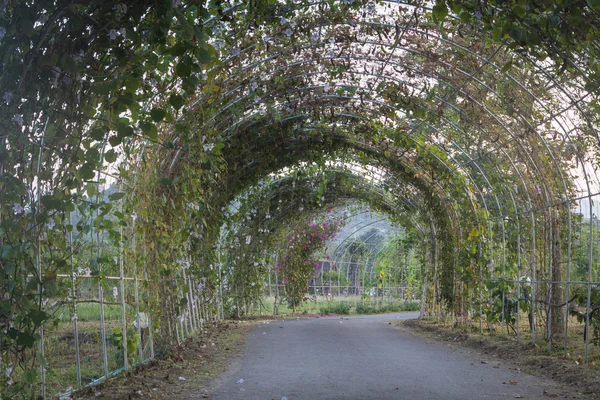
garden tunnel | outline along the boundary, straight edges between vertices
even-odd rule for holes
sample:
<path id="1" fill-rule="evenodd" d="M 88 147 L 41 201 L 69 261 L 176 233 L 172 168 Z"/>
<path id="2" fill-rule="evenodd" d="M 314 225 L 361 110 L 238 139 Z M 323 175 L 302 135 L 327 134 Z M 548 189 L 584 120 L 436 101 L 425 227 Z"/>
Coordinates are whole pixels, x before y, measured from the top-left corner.
<path id="1" fill-rule="evenodd" d="M 62 2 L 5 0 L 0 6 L 0 119 L 0 282 L 0 393 L 13 396 L 37 394 L 48 397 L 97 383 L 150 358 L 200 329 L 205 322 L 263 310 L 261 300 L 277 290 L 277 301 L 299 307 L 312 296 L 326 296 L 323 276 L 335 261 L 363 259 L 364 265 L 344 287 L 352 295 L 367 295 L 373 286 L 385 293 L 385 274 L 410 263 L 412 296 L 421 302 L 421 315 L 545 345 L 549 352 L 579 353 L 586 362 L 600 358 L 600 253 L 597 167 L 600 81 L 599 5 L 597 0 L 524 1 L 397 1 L 387 0 L 206 2 L 146 0 Z M 367 235 L 369 223 L 381 230 Z M 397 283 L 407 290 L 405 274 Z"/>

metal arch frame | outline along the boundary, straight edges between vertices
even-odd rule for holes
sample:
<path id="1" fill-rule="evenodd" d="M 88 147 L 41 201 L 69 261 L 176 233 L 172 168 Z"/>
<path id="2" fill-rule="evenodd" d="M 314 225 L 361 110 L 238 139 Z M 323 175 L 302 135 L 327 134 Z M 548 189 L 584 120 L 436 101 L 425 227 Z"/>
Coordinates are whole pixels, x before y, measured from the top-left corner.
<path id="1" fill-rule="evenodd" d="M 438 80 L 439 82 L 439 79 Z"/>
<path id="2" fill-rule="evenodd" d="M 365 192 L 372 191 L 375 187 L 371 185 L 364 185 L 365 191 L 364 189 Z M 270 197 L 267 198 L 271 198 L 279 196 L 282 193 L 275 193 L 271 191 L 269 191 Z M 352 178 L 356 178 L 357 177 L 353 175 L 348 173 L 348 171 L 342 171 Z M 411 203 L 405 202 L 405 205 L 409 207 L 413 207 Z M 384 197 L 385 193 L 381 193 L 379 195 Z M 263 221 L 260 221 L 259 224 L 263 224 L 261 223 L 264 222 L 264 218 Z M 390 205 L 388 205 L 393 209 L 395 207 Z M 285 210 L 281 211 L 286 215 Z M 396 194 L 396 198 L 401 198 L 403 197 L 398 197 Z M 331 170 L 327 172 L 335 172 Z M 292 204 L 291 203 L 290 207 L 294 205 Z M 361 176 L 361 180 L 363 180 Z"/>
<path id="3" fill-rule="evenodd" d="M 589 185 L 588 186 L 588 195 L 590 194 Z M 573 107 L 574 104 L 572 104 L 568 107 L 570 108 Z M 511 192 L 511 196 L 512 198 L 512 194 Z M 559 86 L 562 87 L 562 85 Z M 546 203 L 548 202 L 547 200 Z M 569 61 L 571 61 L 570 59 Z M 513 165 L 514 167 L 514 164 Z M 585 167 L 584 168 L 585 170 Z M 564 180 L 563 181 L 564 183 Z M 590 200 L 591 202 L 591 199 Z"/>
<path id="4" fill-rule="evenodd" d="M 328 169 L 324 172 L 331 173 L 341 173 L 347 175 L 350 179 L 357 180 L 357 183 L 369 191 L 376 191 L 383 199 L 391 193 L 384 191 L 376 185 L 368 184 L 363 184 L 364 177 L 353 174 L 349 171 L 346 170 Z M 414 204 L 401 193 L 396 192 L 392 192 L 393 197 L 398 200 L 401 200 L 404 205 L 409 208 L 414 208 Z M 272 186 L 282 181 L 281 179 L 273 182 L 270 182 L 266 185 Z M 266 197 L 267 200 L 277 195 L 277 192 L 273 191 L 268 192 L 274 194 L 270 197 Z M 395 208 L 391 203 L 387 203 L 391 208 Z M 306 177 L 310 180 L 310 175 Z M 287 190 L 285 188 L 280 190 Z"/>
<path id="5" fill-rule="evenodd" d="M 442 152 L 443 151 L 445 150 L 441 148 Z M 564 184 L 564 179 L 563 182 Z M 439 147 L 439 146 L 438 145 L 438 147 Z"/>
<path id="6" fill-rule="evenodd" d="M 564 85 L 557 83 L 555 78 L 550 76 L 547 70 L 538 64 L 533 62 L 530 62 L 534 65 L 550 78 L 554 82 L 556 83 L 556 87 L 569 98 L 571 102 L 567 107 L 562 109 L 556 114 L 550 116 L 549 119 L 556 122 L 560 118 L 566 118 L 565 113 L 566 111 L 574 108 L 578 110 L 579 112 L 587 122 L 590 129 L 597 136 L 597 130 L 590 122 L 587 114 L 581 108 L 579 103 L 586 97 L 590 94 L 589 93 L 578 99 L 577 100 L 573 99 L 573 93 L 569 93 Z M 588 170 L 589 166 L 581 159 L 582 163 L 582 168 L 587 187 L 587 197 L 590 202 L 590 232 L 592 233 L 593 229 L 591 221 L 593 216 L 592 197 L 590 182 L 593 176 L 593 174 Z M 565 191 L 566 197 L 567 197 L 565 202 L 569 220 L 569 237 L 568 241 L 569 247 L 569 255 L 568 259 L 570 264 L 571 240 L 571 212 L 570 207 L 568 207 L 569 198 L 567 192 L 564 178 L 562 175 L 562 170 L 557 167 L 558 172 L 562 181 Z M 512 192 L 509 192 L 515 206 L 515 216 L 518 220 L 519 214 L 531 213 L 533 222 L 535 210 L 530 206 L 530 210 L 519 212 Z M 591 244 L 592 236 L 590 233 L 590 250 L 588 268 L 588 272 L 590 275 L 588 286 L 590 288 L 591 282 L 591 278 L 592 252 L 591 254 L 592 248 Z M 576 64 L 574 59 L 567 58 L 567 61 L 580 72 L 581 76 L 585 77 L 585 72 L 581 69 L 580 65 Z M 547 209 L 556 205 L 554 204 L 550 204 L 547 190 L 545 190 L 545 200 L 546 204 L 543 208 Z M 570 142 L 572 142 L 570 135 L 572 131 L 567 130 L 561 123 L 561 128 L 569 139 Z M 44 149 L 49 149 L 52 151 L 56 151 L 56 149 L 52 149 L 43 145 L 43 137 L 41 143 L 39 144 L 40 152 Z M 100 181 L 100 174 L 110 175 L 108 172 L 99 170 L 97 171 L 98 175 L 98 181 Z M 557 161 L 552 151 L 548 151 L 556 167 Z M 494 196 L 497 203 L 499 212 L 502 217 L 502 213 L 497 196 Z M 472 163 L 481 171 L 481 167 L 471 159 L 466 163 Z M 523 90 L 527 90 L 520 81 L 514 80 L 518 85 L 522 86 Z M 171 162 L 171 167 L 172 167 L 177 158 L 177 153 Z M 538 169 L 535 177 L 544 176 Z M 546 142 L 542 136 L 538 135 L 542 140 L 546 148 L 548 147 Z M 589 324 L 589 292 L 588 294 L 588 326 Z M 588 339 L 586 342 L 586 360 L 588 353 Z M 521 175 L 519 176 L 525 188 L 526 183 Z M 514 164 L 511 158 L 511 164 L 516 171 L 519 171 Z M 490 184 L 485 175 L 485 173 L 481 172 L 486 181 L 488 185 Z M 534 126 L 538 127 L 548 119 L 546 119 Z M 393 50 L 385 64 L 390 60 L 393 54 Z M 527 194 L 528 200 L 531 206 L 531 200 L 528 193 Z M 510 159 L 510 156 L 502 150 L 505 156 Z M 580 155 L 575 153 L 576 158 L 580 160 Z M 233 6 L 231 9 L 235 8 L 243 3 L 238 3 L 238 5 Z M 103 149 L 106 145 L 106 140 L 103 141 Z M 525 59 L 529 58 L 525 55 L 521 56 Z M 399 3 L 401 2 L 390 1 L 390 3 Z M 502 218 L 502 225 L 504 231 L 504 223 Z M 543 105 L 540 99 L 535 99 L 538 101 Z M 100 185 L 98 188 L 98 192 L 100 192 Z M 39 162 L 38 164 L 38 174 L 39 172 Z M 519 257 L 520 255 L 520 245 L 519 247 Z M 593 44 L 597 46 L 599 44 L 595 43 Z M 427 7 L 420 6 L 424 9 Z M 474 76 L 470 77 L 475 80 Z M 180 152 L 181 148 L 176 151 Z M 213 20 L 212 16 L 209 20 Z M 529 121 L 525 119 L 526 122 L 529 123 Z M 567 292 L 569 287 L 567 286 Z M 565 346 L 565 352 L 566 350 L 566 344 Z M 535 162 L 533 165 L 536 166 Z M 534 131 L 538 131 L 534 129 Z"/>

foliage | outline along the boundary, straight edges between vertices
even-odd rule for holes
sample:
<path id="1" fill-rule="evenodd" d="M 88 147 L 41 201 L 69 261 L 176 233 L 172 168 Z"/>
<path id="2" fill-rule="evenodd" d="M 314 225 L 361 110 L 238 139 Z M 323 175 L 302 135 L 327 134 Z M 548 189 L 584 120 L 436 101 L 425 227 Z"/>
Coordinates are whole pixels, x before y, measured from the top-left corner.
<path id="1" fill-rule="evenodd" d="M 10 396 L 38 387 L 41 360 L 34 352 L 42 330 L 55 319 L 48 304 L 73 301 L 68 285 L 61 284 L 57 276 L 89 271 L 92 283 L 107 290 L 106 276 L 125 264 L 125 274 L 149 277 L 150 309 L 157 332 L 167 343 L 175 341 L 174 323 L 189 310 L 188 296 L 200 296 L 202 304 L 216 312 L 217 287 L 223 287 L 230 306 L 255 302 L 277 254 L 291 305 L 300 303 L 314 268 L 310 256 L 324 243 L 298 224 L 292 234 L 282 231 L 308 213 L 341 203 L 342 196 L 354 196 L 397 217 L 418 239 L 424 286 L 433 309 L 443 305 L 465 316 L 469 297 L 476 294 L 482 305 L 498 293 L 483 286 L 488 274 L 520 274 L 524 262 L 500 272 L 487 266 L 503 257 L 502 266 L 516 264 L 522 257 L 549 276 L 562 254 L 546 255 L 553 208 L 575 196 L 573 170 L 586 169 L 597 150 L 599 66 L 598 0 L 524 1 L 495 2 L 438 0 L 430 7 L 413 1 L 394 5 L 368 1 L 309 3 L 164 1 L 160 0 L 60 2 L 7 0 L 0 5 L 0 123 L 0 245 L 0 364 L 7 372 L 0 382 L 0 394 Z M 328 166 L 338 160 L 355 163 L 341 173 Z M 566 127 L 554 111 L 572 108 Z M 567 231 L 566 204 L 559 219 L 560 235 Z M 334 228 L 320 224 L 309 229 L 331 236 Z M 574 259 L 580 277 L 585 265 L 580 251 Z M 227 217 L 238 201 L 243 213 Z M 288 171 L 289 175 L 276 181 L 272 173 Z M 364 171 L 371 167 L 380 172 L 367 178 Z M 488 318 L 497 319 L 494 300 Z M 278 210 L 276 202 L 290 200 Z"/>
<path id="2" fill-rule="evenodd" d="M 308 284 L 318 275 L 317 268 L 320 266 L 314 257 L 314 253 L 324 247 L 327 242 L 332 239 L 339 228 L 341 223 L 340 219 L 326 218 L 323 221 L 297 225 L 294 230 L 288 233 L 285 239 L 286 243 L 286 247 L 279 256 L 280 264 L 273 267 L 273 271 L 278 271 L 285 286 L 286 298 L 287 302 L 294 308 L 307 299 Z"/>
<path id="3" fill-rule="evenodd" d="M 583 324 L 587 324 L 589 318 L 589 325 L 593 333 L 593 337 L 589 339 L 589 342 L 596 346 L 600 346 L 600 313 L 598 312 L 600 309 L 600 286 L 596 285 L 589 288 L 590 294 L 590 306 L 587 310 L 588 290 L 584 287 L 579 287 L 573 291 L 573 297 L 572 301 L 577 304 L 582 308 L 586 308 L 584 312 L 580 311 L 575 307 L 570 308 L 570 314 L 576 317 L 578 322 Z M 586 326 L 583 339 L 586 340 L 589 333 L 589 331 Z"/>
<path id="4" fill-rule="evenodd" d="M 350 314 L 350 304 L 346 302 L 337 302 L 333 303 L 323 303 L 319 304 L 319 313 L 322 315 L 327 315 L 331 314 L 338 315 L 346 315 Z"/>
<path id="5" fill-rule="evenodd" d="M 118 326 L 114 326 L 112 334 L 112 343 L 118 351 L 117 352 L 117 365 L 123 365 L 123 357 L 124 349 L 123 332 L 122 327 Z M 130 360 L 134 359 L 136 355 L 138 350 L 138 346 L 139 336 L 133 329 L 128 329 L 126 341 L 128 359 Z"/>

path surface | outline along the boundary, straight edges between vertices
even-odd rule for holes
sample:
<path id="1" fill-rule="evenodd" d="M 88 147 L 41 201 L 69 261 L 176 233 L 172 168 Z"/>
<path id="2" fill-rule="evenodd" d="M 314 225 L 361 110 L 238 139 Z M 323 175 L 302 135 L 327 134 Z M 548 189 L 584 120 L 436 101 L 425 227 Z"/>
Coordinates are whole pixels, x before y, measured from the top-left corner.
<path id="1" fill-rule="evenodd" d="M 465 349 L 453 349 L 444 343 L 414 335 L 409 331 L 388 324 L 389 320 L 415 318 L 415 312 L 406 314 L 350 317 L 342 319 L 338 317 L 285 321 L 269 321 L 252 330 L 248 338 L 243 356 L 235 362 L 230 371 L 216 383 L 210 398 L 217 400 L 280 400 L 284 397 L 289 400 L 444 399 L 548 399 L 544 392 L 561 393 L 560 398 L 565 398 L 567 392 L 553 382 L 526 375 L 501 363 L 477 354 L 471 354 Z"/>

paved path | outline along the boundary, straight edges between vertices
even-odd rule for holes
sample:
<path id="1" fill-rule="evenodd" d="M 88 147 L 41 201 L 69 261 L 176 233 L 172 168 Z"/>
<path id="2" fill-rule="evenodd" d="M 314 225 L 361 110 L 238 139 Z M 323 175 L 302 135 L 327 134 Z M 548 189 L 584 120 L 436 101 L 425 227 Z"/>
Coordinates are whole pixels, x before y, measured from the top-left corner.
<path id="1" fill-rule="evenodd" d="M 409 331 L 387 324 L 392 319 L 416 318 L 415 312 L 406 314 L 350 317 L 342 319 L 338 317 L 285 321 L 270 321 L 252 330 L 247 340 L 245 353 L 218 382 L 210 398 L 217 400 L 280 400 L 284 397 L 289 400 L 444 399 L 549 399 L 543 392 L 562 393 L 559 398 L 565 398 L 565 392 L 553 382 L 523 374 L 500 363 L 471 353 L 464 349 L 453 349 L 444 343 L 414 335 Z"/>

